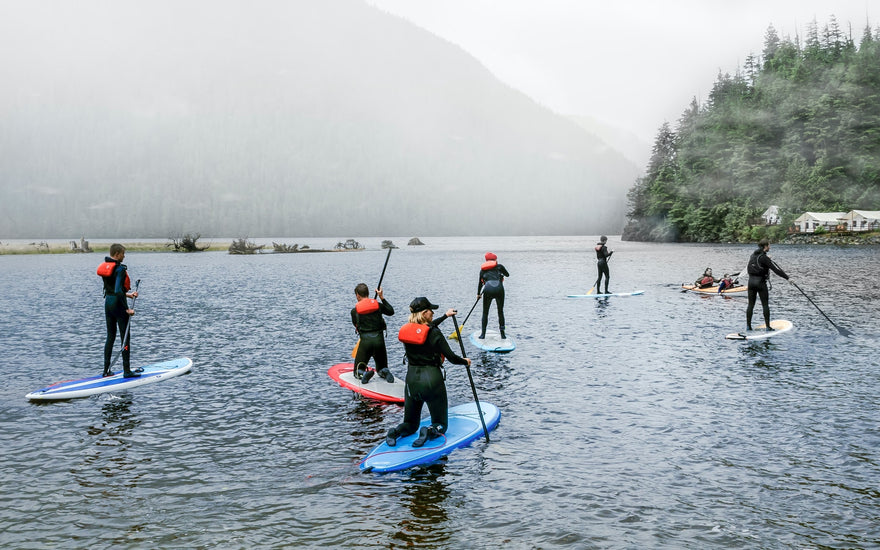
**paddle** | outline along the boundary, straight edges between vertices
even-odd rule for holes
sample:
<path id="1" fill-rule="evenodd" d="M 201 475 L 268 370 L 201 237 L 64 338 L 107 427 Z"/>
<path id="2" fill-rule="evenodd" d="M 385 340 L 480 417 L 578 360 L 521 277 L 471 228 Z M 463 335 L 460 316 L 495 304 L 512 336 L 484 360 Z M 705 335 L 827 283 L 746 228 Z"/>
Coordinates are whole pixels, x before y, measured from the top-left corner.
<path id="1" fill-rule="evenodd" d="M 479 415 L 484 434 L 487 442 L 490 442 L 488 430 L 485 423 L 472 376 L 470 370 L 470 366 L 466 363 L 466 369 Z M 452 316 L 456 332 L 459 336 L 458 340 L 461 348 L 462 357 L 467 358 L 463 342 L 460 337 L 460 331 L 456 316 Z"/>
<path id="2" fill-rule="evenodd" d="M 461 327 L 463 327 L 469 318 L 471 314 L 475 308 L 480 299 L 481 295 L 482 294 L 478 294 L 478 297 L 467 315 L 465 319 L 461 324 Z M 456 328 L 456 331 L 448 336 L 449 339 L 458 339 L 458 328 Z"/>
<path id="3" fill-rule="evenodd" d="M 845 336 L 850 336 L 853 334 L 851 332 L 835 324 L 804 291 L 795 283 L 790 279 L 788 279 L 788 282 L 795 286 L 814 307 L 837 329 L 840 335 Z M 780 271 L 784 271 L 771 259 L 771 263 L 775 267 Z"/>
<path id="4" fill-rule="evenodd" d="M 108 374 L 121 356 L 126 347 L 126 343 L 130 334 L 131 316 L 129 316 L 128 322 L 126 326 L 126 331 L 121 343 L 122 345 L 119 351 L 116 356 L 112 361 L 109 367 L 105 369 Z M 135 296 L 132 301 L 130 309 L 133 310 L 136 302 L 137 296 Z M 135 285 L 135 292 L 138 292 L 139 284 L 141 279 L 137 279 Z"/>
<path id="5" fill-rule="evenodd" d="M 789 279 L 789 282 L 797 288 L 818 311 L 837 329 L 840 335 L 845 336 L 851 336 L 852 334 L 850 331 L 835 324 L 804 291 L 795 283 Z"/>
<path id="6" fill-rule="evenodd" d="M 378 297 L 378 290 L 381 286 L 388 263 L 390 256 L 391 252 L 394 248 L 389 247 L 377 287 L 374 298 Z M 360 339 L 358 339 L 351 353 L 351 357 L 355 359 Z"/>

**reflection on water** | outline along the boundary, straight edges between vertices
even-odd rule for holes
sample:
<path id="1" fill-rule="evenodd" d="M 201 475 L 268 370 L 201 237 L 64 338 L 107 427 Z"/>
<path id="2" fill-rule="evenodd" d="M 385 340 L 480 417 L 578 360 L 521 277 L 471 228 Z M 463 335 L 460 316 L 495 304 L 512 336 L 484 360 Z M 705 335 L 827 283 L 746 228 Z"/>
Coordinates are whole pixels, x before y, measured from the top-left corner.
<path id="1" fill-rule="evenodd" d="M 426 467 L 416 468 L 410 471 L 407 481 L 402 487 L 401 502 L 409 511 L 408 517 L 397 524 L 397 532 L 393 535 L 394 539 L 408 546 L 425 547 L 434 547 L 448 542 L 454 526 L 450 525 L 448 511 L 450 491 L 445 480 L 446 476 L 444 460 Z"/>
<path id="2" fill-rule="evenodd" d="M 80 469 L 86 472 L 97 471 L 109 478 L 123 474 L 128 483 L 133 483 L 130 470 L 135 470 L 138 466 L 130 456 L 129 452 L 132 446 L 132 434 L 142 421 L 131 409 L 133 398 L 132 394 L 126 393 L 118 397 L 114 395 L 104 396 L 110 400 L 101 407 L 101 424 L 88 426 L 86 432 L 93 445 L 86 449 Z M 94 482 L 90 474 L 79 478 L 79 484 L 92 486 Z"/>

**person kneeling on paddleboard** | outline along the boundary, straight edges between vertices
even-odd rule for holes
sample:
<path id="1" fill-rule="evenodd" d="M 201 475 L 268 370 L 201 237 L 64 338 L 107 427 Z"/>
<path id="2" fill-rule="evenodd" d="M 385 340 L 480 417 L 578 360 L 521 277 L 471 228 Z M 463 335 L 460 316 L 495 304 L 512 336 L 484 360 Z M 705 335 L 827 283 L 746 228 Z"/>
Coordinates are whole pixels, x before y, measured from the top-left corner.
<path id="1" fill-rule="evenodd" d="M 111 359 L 113 347 L 115 343 L 117 328 L 122 338 L 122 351 L 123 369 L 125 378 L 140 376 L 139 372 L 132 372 L 130 368 L 130 333 L 128 329 L 131 316 L 136 312 L 128 306 L 127 298 L 137 298 L 137 291 L 132 292 L 126 265 L 122 264 L 125 254 L 125 246 L 114 242 L 109 249 L 110 256 L 105 258 L 105 262 L 98 267 L 97 273 L 102 279 L 103 285 L 105 318 L 107 331 L 104 349 L 104 367 L 103 376 L 111 375 Z"/>
<path id="2" fill-rule="evenodd" d="M 385 300 L 382 288 L 376 288 L 377 296 L 381 301 L 369 298 L 369 289 L 365 283 L 360 283 L 354 288 L 357 301 L 356 307 L 351 309 L 351 318 L 360 338 L 355 355 L 355 369 L 354 376 L 365 384 L 372 378 L 374 371 L 369 371 L 367 367 L 370 357 L 374 359 L 377 374 L 389 383 L 394 383 L 394 378 L 389 369 L 384 334 L 387 327 L 383 315 L 394 315 L 394 308 Z"/>
<path id="3" fill-rule="evenodd" d="M 421 427 L 418 439 L 412 442 L 412 447 L 421 447 L 429 440 L 437 437 L 446 432 L 448 425 L 448 407 L 443 360 L 448 359 L 451 363 L 470 366 L 470 359 L 458 356 L 450 348 L 445 337 L 437 327 L 443 320 L 457 313 L 455 309 L 450 309 L 439 319 L 434 320 L 433 313 L 439 306 L 432 304 L 426 297 L 418 297 L 411 302 L 409 321 L 400 328 L 399 340 L 404 344 L 408 366 L 406 377 L 406 384 L 403 422 L 387 432 L 386 441 L 388 446 L 395 447 L 398 438 L 412 434 L 418 429 L 423 405 L 427 403 L 431 418 L 431 427 Z"/>

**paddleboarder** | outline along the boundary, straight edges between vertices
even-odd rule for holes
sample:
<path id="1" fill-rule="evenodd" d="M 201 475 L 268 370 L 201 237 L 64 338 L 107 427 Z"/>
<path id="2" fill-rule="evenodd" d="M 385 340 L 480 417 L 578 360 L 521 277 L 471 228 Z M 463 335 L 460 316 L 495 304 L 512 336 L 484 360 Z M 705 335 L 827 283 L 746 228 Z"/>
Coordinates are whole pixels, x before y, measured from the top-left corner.
<path id="1" fill-rule="evenodd" d="M 360 338 L 354 360 L 355 364 L 354 376 L 359 379 L 365 384 L 372 378 L 374 372 L 367 369 L 368 361 L 373 357 L 377 374 L 389 383 L 394 383 L 394 378 L 388 367 L 388 363 L 384 332 L 387 327 L 383 315 L 390 316 L 394 314 L 394 308 L 384 298 L 383 288 L 376 288 L 376 294 L 379 299 L 369 298 L 369 287 L 364 283 L 360 283 L 355 287 L 356 305 L 351 311 L 351 319 Z"/>
<path id="2" fill-rule="evenodd" d="M 497 257 L 493 252 L 487 252 L 484 257 L 485 261 L 481 266 L 478 287 L 477 300 L 483 298 L 483 303 L 480 339 L 484 339 L 486 332 L 490 307 L 493 300 L 495 301 L 497 310 L 500 334 L 502 339 L 506 338 L 505 334 L 504 299 L 505 294 L 503 284 L 504 277 L 509 277 L 510 275 L 504 266 L 497 262 Z"/>
<path id="3" fill-rule="evenodd" d="M 408 366 L 406 377 L 406 384 L 403 422 L 387 432 L 386 443 L 393 448 L 397 444 L 397 439 L 414 433 L 419 427 L 423 405 L 427 404 L 431 418 L 431 426 L 421 428 L 417 439 L 412 442 L 412 447 L 422 447 L 428 440 L 438 437 L 445 432 L 448 426 L 448 407 L 443 360 L 448 359 L 451 363 L 470 366 L 470 359 L 458 356 L 451 349 L 438 326 L 443 320 L 456 314 L 456 310 L 450 309 L 438 319 L 434 319 L 433 313 L 439 306 L 431 303 L 426 297 L 418 297 L 411 302 L 409 321 L 400 328 L 398 338 L 404 344 Z"/>
<path id="4" fill-rule="evenodd" d="M 757 296 L 760 297 L 767 332 L 774 330 L 770 325 L 770 316 L 768 283 L 770 269 L 785 280 L 789 280 L 789 276 L 776 265 L 767 254 L 770 248 L 769 240 L 763 239 L 758 242 L 758 247 L 752 254 L 747 265 L 747 272 L 749 276 L 748 285 L 748 304 L 746 312 L 747 322 L 747 330 L 752 331 L 752 318 Z"/>
<path id="5" fill-rule="evenodd" d="M 96 273 L 102 278 L 103 286 L 105 319 L 106 323 L 106 337 L 104 349 L 104 365 L 103 376 L 111 376 L 111 358 L 117 330 L 122 338 L 122 355 L 124 378 L 140 376 L 139 372 L 133 372 L 130 367 L 130 333 L 129 326 L 130 318 L 135 312 L 128 304 L 127 298 L 137 298 L 137 291 L 131 291 L 130 279 L 127 270 L 127 266 L 122 263 L 124 259 L 126 250 L 124 246 L 118 243 L 113 243 L 110 247 L 109 254 L 98 268 Z"/>
<path id="6" fill-rule="evenodd" d="M 596 292 L 600 293 L 600 286 L 604 274 L 605 280 L 605 294 L 610 294 L 608 287 L 610 277 L 608 265 L 608 260 L 613 253 L 613 251 L 609 251 L 606 245 L 608 239 L 607 236 L 601 235 L 600 240 L 594 248 L 597 256 L 597 261 L 598 277 L 594 285 Z"/>

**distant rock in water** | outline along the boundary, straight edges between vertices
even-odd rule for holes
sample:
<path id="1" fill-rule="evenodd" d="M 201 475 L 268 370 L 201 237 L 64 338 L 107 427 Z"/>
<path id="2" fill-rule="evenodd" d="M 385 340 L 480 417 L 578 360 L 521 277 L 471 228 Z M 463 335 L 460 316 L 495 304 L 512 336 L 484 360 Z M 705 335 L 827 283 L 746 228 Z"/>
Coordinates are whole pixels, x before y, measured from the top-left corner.
<path id="1" fill-rule="evenodd" d="M 390 240 L 383 240 L 381 244 L 381 248 L 384 249 L 395 248 L 399 248 Z"/>
<path id="2" fill-rule="evenodd" d="M 420 245 L 424 245 L 424 243 L 417 237 L 413 237 L 408 241 L 408 245 L 411 246 Z"/>

